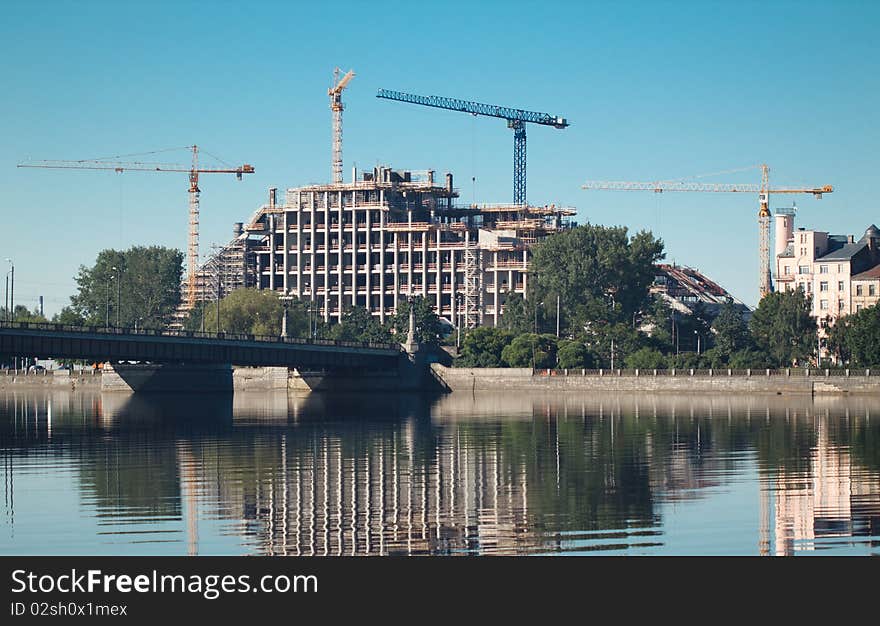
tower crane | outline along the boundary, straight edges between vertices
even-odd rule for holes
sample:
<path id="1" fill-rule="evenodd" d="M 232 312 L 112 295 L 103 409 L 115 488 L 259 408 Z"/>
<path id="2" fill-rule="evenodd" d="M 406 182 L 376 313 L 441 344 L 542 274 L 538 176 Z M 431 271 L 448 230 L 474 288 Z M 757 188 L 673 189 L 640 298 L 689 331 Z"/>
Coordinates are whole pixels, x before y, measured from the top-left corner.
<path id="1" fill-rule="evenodd" d="M 344 108 L 342 100 L 342 92 L 355 75 L 354 71 L 350 70 L 340 79 L 340 68 L 336 67 L 334 73 L 334 86 L 328 89 L 328 94 L 330 98 L 330 106 L 332 113 L 333 136 L 332 151 L 332 183 L 337 184 L 342 184 L 342 112 Z"/>
<path id="2" fill-rule="evenodd" d="M 765 164 L 761 164 L 762 180 L 761 184 L 700 183 L 680 181 L 637 182 L 615 181 L 589 181 L 582 185 L 582 189 L 593 190 L 640 191 L 652 191 L 656 193 L 671 192 L 736 192 L 758 193 L 759 203 L 758 219 L 759 227 L 759 289 L 761 298 L 772 291 L 770 268 L 770 220 L 769 195 L 774 194 L 811 194 L 819 200 L 824 193 L 833 193 L 833 187 L 829 185 L 812 188 L 771 188 L 769 181 L 769 167 Z"/>
<path id="3" fill-rule="evenodd" d="M 437 108 L 506 119 L 508 128 L 514 130 L 513 171 L 513 203 L 522 205 L 526 204 L 526 122 L 563 129 L 570 125 L 564 117 L 543 113 L 437 96 L 422 96 L 399 92 L 379 89 L 376 97 Z"/>
<path id="4" fill-rule="evenodd" d="M 16 167 L 60 169 L 108 170 L 120 173 L 127 171 L 166 172 L 188 173 L 189 183 L 189 215 L 187 289 L 185 305 L 187 310 L 192 309 L 195 303 L 196 285 L 196 272 L 198 264 L 199 238 L 199 204 L 200 190 L 198 185 L 200 174 L 235 174 L 237 179 L 241 180 L 243 174 L 251 174 L 256 172 L 251 164 L 225 168 L 199 168 L 199 148 L 196 144 L 182 148 L 174 148 L 143 153 L 124 155 L 130 157 L 184 149 L 190 150 L 192 154 L 191 166 L 171 163 L 141 162 L 126 162 L 111 160 L 47 160 L 19 163 Z"/>

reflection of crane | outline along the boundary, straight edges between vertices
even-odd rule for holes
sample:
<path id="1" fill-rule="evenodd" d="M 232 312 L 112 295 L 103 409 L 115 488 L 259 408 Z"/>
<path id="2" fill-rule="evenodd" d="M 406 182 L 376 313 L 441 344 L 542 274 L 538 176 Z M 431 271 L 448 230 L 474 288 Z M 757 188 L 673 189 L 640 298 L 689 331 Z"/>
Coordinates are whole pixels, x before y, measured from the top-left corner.
<path id="1" fill-rule="evenodd" d="M 639 182 L 605 181 L 589 181 L 581 187 L 590 190 L 651 191 L 658 193 L 667 192 L 746 192 L 759 194 L 759 260 L 760 264 L 759 275 L 760 296 L 762 297 L 772 290 L 770 271 L 770 223 L 769 194 L 811 194 L 820 199 L 824 193 L 833 193 L 833 187 L 829 185 L 816 188 L 769 188 L 769 166 L 761 165 L 763 181 L 759 184 L 723 184 L 699 183 L 679 181 Z"/>
<path id="2" fill-rule="evenodd" d="M 334 72 L 334 86 L 328 89 L 328 94 L 330 97 L 330 107 L 333 114 L 333 133 L 332 156 L 332 183 L 337 184 L 342 183 L 342 112 L 344 108 L 342 101 L 342 92 L 355 75 L 354 70 L 349 70 L 340 80 L 339 76 L 340 70 L 337 66 Z"/>
<path id="3" fill-rule="evenodd" d="M 563 129 L 570 125 L 565 118 L 549 114 L 436 96 L 421 96 L 380 89 L 376 97 L 426 106 L 506 119 L 508 127 L 514 130 L 514 149 L 513 200 L 514 204 L 526 204 L 526 134 L 525 123 L 533 123 Z"/>
<path id="4" fill-rule="evenodd" d="M 188 250 L 188 268 L 186 308 L 191 309 L 195 303 L 196 279 L 195 275 L 198 265 L 199 233 L 199 197 L 200 191 L 198 184 L 200 174 L 214 173 L 235 174 L 239 181 L 243 175 L 255 172 L 253 165 L 246 164 L 236 167 L 231 166 L 227 169 L 199 168 L 198 159 L 199 147 L 194 145 L 183 148 L 175 148 L 144 153 L 123 155 L 129 157 L 181 149 L 186 149 L 192 152 L 192 167 L 178 164 L 147 162 L 123 162 L 107 160 L 50 160 L 22 163 L 18 167 L 65 169 L 111 170 L 120 173 L 127 171 L 173 172 L 184 172 L 189 174 L 189 227 Z"/>

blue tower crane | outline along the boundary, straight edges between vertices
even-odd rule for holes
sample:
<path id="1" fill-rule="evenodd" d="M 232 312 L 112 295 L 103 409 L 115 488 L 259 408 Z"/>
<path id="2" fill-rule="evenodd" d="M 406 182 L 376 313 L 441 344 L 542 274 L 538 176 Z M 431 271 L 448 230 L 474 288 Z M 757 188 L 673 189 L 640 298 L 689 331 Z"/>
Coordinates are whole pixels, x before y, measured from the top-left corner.
<path id="1" fill-rule="evenodd" d="M 545 113 L 531 111 L 437 96 L 422 96 L 382 89 L 378 90 L 377 97 L 425 106 L 506 119 L 508 127 L 514 130 L 513 184 L 513 203 L 518 204 L 526 204 L 526 123 L 533 123 L 563 129 L 570 125 L 565 118 Z"/>

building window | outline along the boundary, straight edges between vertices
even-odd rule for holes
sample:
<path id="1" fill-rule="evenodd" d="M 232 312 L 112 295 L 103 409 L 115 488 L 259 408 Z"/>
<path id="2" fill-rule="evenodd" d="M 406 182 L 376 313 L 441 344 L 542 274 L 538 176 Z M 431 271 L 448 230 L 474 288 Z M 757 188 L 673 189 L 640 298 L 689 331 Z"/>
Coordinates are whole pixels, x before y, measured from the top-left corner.
<path id="1" fill-rule="evenodd" d="M 820 283 L 820 292 L 827 292 L 828 290 L 828 283 L 827 281 L 823 281 L 821 282 Z"/>
<path id="2" fill-rule="evenodd" d="M 785 267 L 784 265 L 784 274 L 786 275 L 790 275 L 791 273 L 791 266 L 786 265 Z"/>
<path id="3" fill-rule="evenodd" d="M 856 294 L 854 295 L 861 296 L 863 295 L 862 285 L 856 285 Z"/>
<path id="4" fill-rule="evenodd" d="M 828 272 L 828 266 L 826 265 L 820 265 L 820 274 L 827 274 Z"/>
<path id="5" fill-rule="evenodd" d="M 858 312 L 862 310 L 862 306 L 861 304 L 857 304 L 856 307 L 856 312 Z"/>
<path id="6" fill-rule="evenodd" d="M 845 306 L 844 301 L 840 300 L 838 302 L 838 312 L 843 312 Z"/>
<path id="7" fill-rule="evenodd" d="M 811 283 L 805 283 L 806 287 L 806 293 L 811 293 Z"/>
<path id="8" fill-rule="evenodd" d="M 868 295 L 871 296 L 875 296 L 876 294 L 876 287 L 873 283 L 868 286 Z"/>
<path id="9" fill-rule="evenodd" d="M 798 269 L 798 273 L 801 274 L 808 274 L 809 272 L 809 266 L 804 265 L 800 265 Z"/>
<path id="10" fill-rule="evenodd" d="M 820 309 L 823 310 L 827 310 L 828 308 L 828 301 L 823 299 L 824 300 L 820 300 Z"/>
<path id="11" fill-rule="evenodd" d="M 844 291 L 845 288 L 844 283 L 843 281 L 838 281 L 838 290 L 840 291 Z"/>

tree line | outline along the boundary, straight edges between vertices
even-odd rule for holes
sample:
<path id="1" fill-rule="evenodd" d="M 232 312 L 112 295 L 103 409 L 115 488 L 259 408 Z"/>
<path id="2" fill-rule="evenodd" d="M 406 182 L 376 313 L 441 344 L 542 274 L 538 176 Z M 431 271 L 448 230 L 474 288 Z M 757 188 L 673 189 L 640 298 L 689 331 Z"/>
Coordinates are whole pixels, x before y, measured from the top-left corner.
<path id="1" fill-rule="evenodd" d="M 466 367 L 605 368 L 753 368 L 798 366 L 814 362 L 820 345 L 815 320 L 810 314 L 810 298 L 801 291 L 775 292 L 763 298 L 747 323 L 741 307 L 728 301 L 714 316 L 698 304 L 686 309 L 651 292 L 656 263 L 664 258 L 663 242 L 647 230 L 630 235 L 626 227 L 586 224 L 545 239 L 533 248 L 527 295 L 509 294 L 499 328 L 485 326 L 461 331 L 461 344 L 454 364 Z M 81 266 L 76 276 L 77 292 L 51 322 L 72 325 L 159 329 L 167 327 L 180 303 L 184 253 L 172 248 L 136 246 L 123 251 L 102 250 L 91 267 Z M 410 306 L 414 309 L 417 341 L 426 344 L 454 346 L 459 338 L 422 297 L 397 304 L 397 312 L 383 324 L 363 307 L 347 307 L 339 323 L 327 324 L 313 302 L 296 299 L 287 302 L 287 334 L 291 337 L 371 342 L 403 341 L 407 335 Z M 217 302 L 199 303 L 183 322 L 186 329 L 280 336 L 285 302 L 271 290 L 239 289 Z M 868 367 L 880 365 L 880 308 L 873 306 L 841 319 L 829 329 L 821 344 L 839 363 Z M 17 321 L 50 321 L 18 304 L 11 317 Z M 6 312 L 0 309 L 0 319 L 7 319 Z"/>

